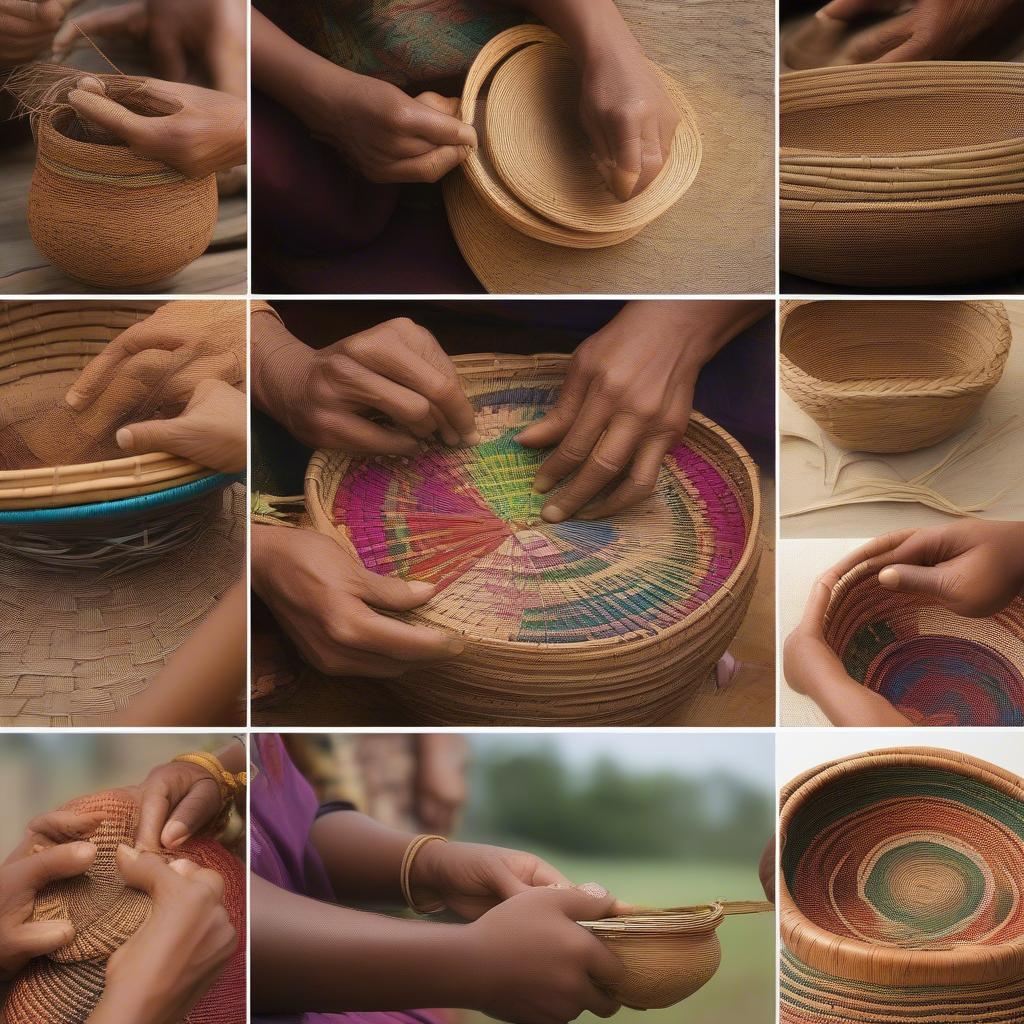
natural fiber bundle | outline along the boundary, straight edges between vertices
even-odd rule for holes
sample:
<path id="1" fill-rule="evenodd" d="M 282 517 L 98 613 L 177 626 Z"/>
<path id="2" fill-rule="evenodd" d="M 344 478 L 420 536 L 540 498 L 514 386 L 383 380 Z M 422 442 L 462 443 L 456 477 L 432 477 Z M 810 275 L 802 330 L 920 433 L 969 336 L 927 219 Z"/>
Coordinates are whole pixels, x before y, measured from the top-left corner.
<path id="1" fill-rule="evenodd" d="M 795 778 L 781 792 L 781 935 L 786 948 L 781 975 L 781 1020 L 787 1024 L 873 1024 L 951 1021 L 1015 1022 L 1024 1015 L 1024 903 L 1019 882 L 1024 873 L 1024 786 L 1017 776 L 964 754 L 926 748 L 872 751 L 826 764 Z"/>
<path id="2" fill-rule="evenodd" d="M 921 62 L 824 68 L 783 75 L 780 94 L 780 154 L 781 254 L 783 269 L 809 278 L 848 285 L 879 286 L 940 284 L 1013 272 L 1024 263 L 1024 65 L 977 62 Z"/>
<path id="3" fill-rule="evenodd" d="M 106 960 L 144 924 L 150 909 L 150 896 L 125 884 L 116 866 L 115 855 L 118 844 L 134 845 L 138 821 L 138 804 L 126 791 L 110 791 L 70 802 L 65 808 L 81 812 L 102 810 L 107 816 L 91 840 L 98 848 L 94 863 L 83 876 L 55 882 L 38 893 L 33 914 L 36 921 L 70 919 L 76 927 L 75 939 L 46 958 L 36 961 L 12 986 L 3 1012 L 6 1024 L 85 1024 L 104 989 Z M 245 1019 L 245 866 L 211 837 L 196 837 L 174 851 L 174 858 L 183 857 L 220 874 L 225 881 L 223 903 L 239 938 L 239 945 L 214 985 L 184 1020 L 189 1024 L 241 1024 Z"/>
<path id="4" fill-rule="evenodd" d="M 599 938 L 625 964 L 626 977 L 611 993 L 626 1007 L 643 1010 L 664 1008 L 682 1001 L 707 984 L 718 970 L 721 960 L 721 948 L 716 929 L 729 914 L 772 912 L 775 907 L 769 903 L 718 903 L 669 911 L 647 912 L 593 922 L 582 922 L 583 927 Z"/>
<path id="5" fill-rule="evenodd" d="M 498 34 L 481 51 L 467 76 L 462 98 L 462 118 L 475 126 L 485 146 L 471 152 L 457 175 L 464 175 L 472 190 L 490 210 L 522 234 L 551 244 L 573 248 L 599 248 L 620 243 L 634 236 L 673 205 L 691 185 L 701 164 L 701 141 L 692 110 L 675 81 L 659 72 L 663 85 L 680 112 L 680 121 L 666 165 L 656 180 L 639 195 L 623 203 L 614 198 L 598 171 L 579 120 L 579 73 L 564 42 L 550 30 L 538 25 L 522 25 Z M 459 194 L 446 191 L 450 218 L 460 218 Z"/>
<path id="6" fill-rule="evenodd" d="M 74 278 L 94 286 L 121 289 L 155 285 L 170 278 L 205 252 L 212 238 L 218 212 L 216 175 L 192 179 L 161 162 L 134 155 L 121 141 L 83 120 L 66 101 L 82 75 L 76 69 L 55 65 L 32 65 L 4 83 L 32 118 L 37 146 L 37 160 L 29 194 L 28 223 L 32 239 L 45 257 Z M 142 89 L 143 78 L 119 75 L 93 75 L 102 82 L 107 94 L 140 115 L 159 116 L 172 112 L 153 105 Z"/>
<path id="7" fill-rule="evenodd" d="M 880 694 L 917 724 L 941 726 L 1024 726 L 1024 599 L 1018 598 L 1003 611 L 989 618 L 968 618 L 956 614 L 920 595 L 907 595 L 885 589 L 878 584 L 877 572 L 868 572 L 862 564 L 843 577 L 835 587 L 825 621 L 824 637 L 852 678 Z"/>
<path id="8" fill-rule="evenodd" d="M 438 596 L 403 618 L 455 634 L 466 643 L 465 652 L 453 662 L 418 670 L 416 686 L 397 686 L 395 696 L 418 721 L 444 723 L 651 722 L 687 702 L 727 648 L 747 610 L 760 557 L 760 502 L 754 464 L 731 437 L 704 417 L 695 414 L 685 439 L 666 459 L 655 494 L 640 506 L 602 521 L 549 524 L 538 518 L 544 498 L 531 490 L 535 474 L 546 454 L 519 446 L 514 435 L 552 408 L 569 362 L 566 356 L 469 356 L 455 359 L 483 441 L 469 450 L 430 444 L 414 459 L 356 459 L 337 452 L 316 452 L 307 473 L 306 506 L 317 528 L 349 546 L 371 571 L 436 583 Z"/>
<path id="9" fill-rule="evenodd" d="M 782 305 L 780 329 L 780 381 L 784 390 L 837 444 L 848 449 L 882 453 L 911 451 L 937 443 L 961 429 L 1001 378 L 1012 339 L 1005 308 L 1000 302 L 852 301 L 795 301 Z"/>

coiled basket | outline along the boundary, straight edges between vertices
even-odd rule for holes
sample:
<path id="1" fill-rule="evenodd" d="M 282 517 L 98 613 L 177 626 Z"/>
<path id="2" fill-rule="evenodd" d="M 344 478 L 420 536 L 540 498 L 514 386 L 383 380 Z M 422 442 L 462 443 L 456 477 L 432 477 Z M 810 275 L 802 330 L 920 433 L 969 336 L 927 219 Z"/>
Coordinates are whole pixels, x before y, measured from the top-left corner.
<path id="1" fill-rule="evenodd" d="M 462 450 L 430 443 L 413 459 L 356 459 L 339 452 L 317 451 L 306 473 L 306 508 L 317 528 L 349 548 L 372 572 L 434 583 L 439 592 L 427 605 L 401 616 L 463 639 L 466 651 L 451 662 L 421 669 L 394 689 L 394 697 L 417 722 L 447 724 L 651 723 L 687 702 L 710 673 L 738 630 L 751 598 L 761 551 L 759 494 L 755 466 L 736 441 L 709 420 L 695 414 L 683 443 L 665 459 L 654 495 L 635 508 L 604 520 L 547 524 L 539 518 L 545 498 L 531 490 L 535 474 L 547 454 L 518 445 L 515 434 L 552 409 L 568 365 L 568 356 L 509 357 L 488 355 L 456 357 L 456 367 L 475 412 L 482 443 Z"/>
<path id="2" fill-rule="evenodd" d="M 107 960 L 147 921 L 151 903 L 149 895 L 127 886 L 117 867 L 115 856 L 118 844 L 134 845 L 138 822 L 138 805 L 126 791 L 110 791 L 72 801 L 63 808 L 80 813 L 103 811 L 107 816 L 90 840 L 97 848 L 96 860 L 84 875 L 51 883 L 37 895 L 32 916 L 35 922 L 70 920 L 77 930 L 72 941 L 45 957 L 36 958 L 12 985 L 2 1012 L 6 1024 L 85 1024 L 105 989 Z M 245 871 L 242 862 L 207 835 L 190 839 L 173 853 L 220 874 L 224 881 L 223 905 L 239 938 L 237 948 L 212 986 L 183 1020 L 185 1024 L 243 1024 L 245 1018 L 246 969 L 245 965 L 246 895 Z"/>
<path id="3" fill-rule="evenodd" d="M 1024 267 L 1024 65 L 989 62 L 943 62 L 935 61 L 822 68 L 783 75 L 780 87 L 780 255 L 784 271 L 820 281 L 863 287 L 905 287 L 962 282 L 1011 273 Z"/>
<path id="4" fill-rule="evenodd" d="M 1020 885 L 1024 874 L 1024 786 L 1017 776 L 967 755 L 928 747 L 872 751 L 837 760 L 804 773 L 782 789 L 780 816 L 781 872 L 779 883 L 783 952 L 781 976 L 781 1021 L 787 1024 L 918 1024 L 945 1021 L 1017 1022 L 1024 1019 L 1024 904 Z"/>
<path id="5" fill-rule="evenodd" d="M 74 110 L 67 106 L 59 106 L 40 114 L 36 128 L 37 158 L 28 199 L 28 223 L 32 239 L 43 255 L 73 278 L 94 286 L 121 290 L 154 285 L 167 280 L 205 252 L 213 236 L 218 214 L 218 199 L 215 175 L 192 179 L 160 162 L 140 157 L 115 140 L 85 141 L 73 137 Z"/>
<path id="6" fill-rule="evenodd" d="M 908 452 L 937 443 L 961 430 L 1002 376 L 1012 339 L 1005 307 L 1000 302 L 856 301 L 783 302 L 780 329 L 780 382 L 786 393 L 842 448 L 882 453 Z"/>
<path id="7" fill-rule="evenodd" d="M 902 594 L 880 586 L 877 571 L 861 565 L 847 573 L 835 586 L 825 621 L 824 637 L 853 679 L 881 695 L 916 724 L 942 726 L 1024 726 L 1024 599 L 1016 598 L 1005 610 L 988 618 L 966 618 L 920 595 Z"/>

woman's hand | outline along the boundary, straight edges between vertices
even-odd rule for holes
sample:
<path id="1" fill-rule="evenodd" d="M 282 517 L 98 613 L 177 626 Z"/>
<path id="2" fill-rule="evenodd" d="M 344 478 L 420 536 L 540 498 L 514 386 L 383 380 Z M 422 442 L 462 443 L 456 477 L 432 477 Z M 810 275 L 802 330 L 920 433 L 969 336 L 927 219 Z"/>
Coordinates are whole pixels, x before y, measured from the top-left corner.
<path id="1" fill-rule="evenodd" d="M 818 11 L 818 18 L 851 21 L 868 15 L 890 12 L 893 16 L 879 24 L 860 33 L 851 43 L 848 56 L 851 63 L 919 61 L 954 57 L 974 38 L 992 25 L 1012 4 L 1014 0 L 917 0 L 911 9 L 901 14 L 895 13 L 904 5 L 904 0 L 833 0 Z"/>
<path id="2" fill-rule="evenodd" d="M 181 82 L 186 79 L 190 57 L 200 62 L 213 88 L 243 98 L 246 94 L 246 60 L 245 5 L 237 0 L 136 0 L 130 2 L 86 12 L 61 28 L 53 42 L 54 57 L 59 61 L 64 59 L 83 33 L 91 39 L 111 39 L 124 38 L 148 47 L 157 74 L 168 81 Z"/>
<path id="3" fill-rule="evenodd" d="M 102 813 L 81 814 L 64 811 L 56 811 L 36 818 L 27 826 L 24 839 L 0 867 L 0 981 L 12 980 L 34 957 L 46 955 L 65 945 L 74 938 L 75 931 L 71 920 L 32 921 L 34 901 L 38 892 L 53 881 L 81 875 L 93 864 L 97 848 L 87 840 L 101 823 Z"/>
<path id="4" fill-rule="evenodd" d="M 174 761 L 156 766 L 135 792 L 139 805 L 139 822 L 135 842 L 136 850 L 157 852 L 176 848 L 198 833 L 217 818 L 222 808 L 220 788 L 209 772 L 198 765 L 188 762 Z"/>
<path id="5" fill-rule="evenodd" d="M 106 969 L 106 984 L 100 1002 L 88 1019 L 88 1024 L 122 1024 L 126 1021 L 144 1021 L 148 1024 L 178 1024 L 210 988 L 240 941 L 222 904 L 224 881 L 217 872 L 201 868 L 189 860 L 176 860 L 167 865 L 160 856 L 121 846 L 117 850 L 117 866 L 126 883 L 149 894 L 153 902 L 145 923 L 111 956 Z"/>
<path id="6" fill-rule="evenodd" d="M 134 423 L 119 429 L 115 437 L 119 447 L 130 453 L 168 452 L 223 473 L 240 473 L 247 467 L 246 429 L 247 421 L 247 402 L 244 394 L 223 381 L 206 379 L 199 382 L 183 412 L 178 417 Z"/>
<path id="7" fill-rule="evenodd" d="M 532 888 L 570 884 L 567 878 L 551 865 L 530 853 L 485 845 L 435 842 L 426 843 L 416 856 L 410 881 L 416 904 L 425 906 L 440 900 L 452 911 L 465 920 L 475 920 L 499 904 Z"/>
<path id="8" fill-rule="evenodd" d="M 575 922 L 602 919 L 615 912 L 616 901 L 601 886 L 591 883 L 579 887 L 541 888 L 524 892 L 501 904 L 466 927 L 470 961 L 479 965 L 471 974 L 480 990 L 473 994 L 472 1004 L 491 1016 L 508 1021 L 527 1021 L 531 1024 L 563 1024 L 588 1011 L 606 1019 L 616 1013 L 621 1005 L 607 993 L 624 979 L 624 964 L 597 938 Z"/>
<path id="9" fill-rule="evenodd" d="M 308 663 L 326 675 L 396 678 L 422 664 L 452 659 L 464 650 L 462 641 L 426 626 L 412 625 L 382 614 L 377 610 L 408 611 L 429 600 L 435 592 L 432 585 L 376 575 L 357 562 L 356 558 L 328 537 L 306 530 L 254 524 L 252 528 L 252 588 L 266 603 Z"/>
<path id="10" fill-rule="evenodd" d="M 255 403 L 276 418 L 296 439 L 313 448 L 326 448 L 361 454 L 412 455 L 419 450 L 419 440 L 437 434 L 449 445 L 479 443 L 474 414 L 452 363 L 431 333 L 406 318 L 391 320 L 316 351 L 295 338 L 272 314 L 263 312 L 253 316 L 253 395 Z M 396 426 L 387 428 L 368 419 L 367 412 L 387 415 Z"/>
<path id="11" fill-rule="evenodd" d="M 67 5 L 56 0 L 0 0 L 0 68 L 9 67 L 28 62 L 48 50 L 62 24 Z"/>
<path id="12" fill-rule="evenodd" d="M 145 78 L 138 96 L 162 116 L 146 116 L 136 113 L 107 96 L 101 80 L 86 75 L 68 95 L 68 102 L 82 118 L 104 129 L 125 142 L 135 155 L 165 163 L 190 178 L 200 178 L 245 163 L 247 106 L 244 98 L 196 86 Z"/>

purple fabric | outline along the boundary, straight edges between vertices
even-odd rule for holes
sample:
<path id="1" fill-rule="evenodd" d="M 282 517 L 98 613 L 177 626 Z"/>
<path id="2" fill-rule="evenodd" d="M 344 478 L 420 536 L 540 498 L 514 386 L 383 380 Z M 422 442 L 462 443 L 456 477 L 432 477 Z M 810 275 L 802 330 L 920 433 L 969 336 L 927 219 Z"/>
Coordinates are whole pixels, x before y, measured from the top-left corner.
<path id="1" fill-rule="evenodd" d="M 253 738 L 259 772 L 250 784 L 251 871 L 262 878 L 293 893 L 334 903 L 333 890 L 321 859 L 308 840 L 309 830 L 315 818 L 318 804 L 312 789 L 293 764 L 280 737 L 274 734 L 255 734 Z M 441 1019 L 431 1011 L 403 1011 L 399 1012 L 310 1013 L 295 1015 L 251 1015 L 251 1024 L 441 1024 Z"/>

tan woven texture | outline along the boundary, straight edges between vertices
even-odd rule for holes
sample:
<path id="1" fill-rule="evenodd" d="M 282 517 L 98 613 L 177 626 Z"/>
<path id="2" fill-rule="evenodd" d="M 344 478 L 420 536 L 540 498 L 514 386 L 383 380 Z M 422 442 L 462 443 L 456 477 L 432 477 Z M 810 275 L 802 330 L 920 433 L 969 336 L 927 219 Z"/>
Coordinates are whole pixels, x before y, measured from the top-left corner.
<path id="1" fill-rule="evenodd" d="M 1024 265 L 1024 65 L 977 62 L 923 62 L 824 68 L 783 75 L 780 90 L 780 252 L 783 270 L 812 279 L 845 285 L 886 287 L 949 284 L 1011 273 Z"/>
<path id="2" fill-rule="evenodd" d="M 5 1024 L 85 1024 L 105 988 L 105 961 L 145 923 L 150 911 L 150 896 L 125 884 L 116 866 L 115 855 L 118 844 L 134 845 L 138 819 L 138 803 L 125 791 L 111 791 L 72 801 L 66 808 L 84 812 L 98 810 L 108 813 L 92 840 L 98 851 L 92 867 L 81 877 L 55 882 L 38 893 L 33 916 L 35 921 L 72 920 L 77 932 L 72 942 L 33 964 L 13 985 L 4 1009 Z M 186 1024 L 241 1024 L 245 1019 L 245 866 L 213 839 L 202 837 L 190 840 L 173 854 L 218 872 L 225 882 L 224 903 L 240 941 L 220 977 L 184 1020 Z"/>
<path id="3" fill-rule="evenodd" d="M 679 466 L 667 457 L 656 493 L 647 501 L 600 524 L 573 522 L 551 526 L 538 519 L 542 500 L 530 487 L 542 454 L 521 449 L 509 438 L 552 402 L 569 363 L 566 356 L 517 357 L 482 355 L 454 359 L 466 392 L 475 407 L 483 444 L 468 452 L 426 447 L 423 462 L 406 471 L 397 461 L 366 462 L 338 452 L 316 452 L 306 475 L 306 508 L 317 529 L 348 547 L 376 571 L 430 579 L 443 587 L 435 599 L 402 617 L 456 634 L 465 642 L 465 652 L 451 662 L 416 670 L 416 685 L 395 685 L 394 697 L 416 722 L 444 724 L 651 724 L 689 702 L 729 645 L 745 615 L 754 588 L 762 544 L 756 467 L 734 439 L 698 413 L 692 419 Z M 391 539 L 386 545 L 374 539 L 378 530 Z M 490 511 L 478 500 L 486 493 Z"/>
<path id="4" fill-rule="evenodd" d="M 780 321 L 780 384 L 789 396 L 842 448 L 882 453 L 908 452 L 937 443 L 959 431 L 976 412 L 1002 375 L 1012 339 L 1005 307 L 1000 302 L 816 301 L 783 303 Z"/>

